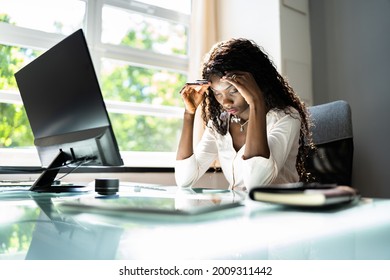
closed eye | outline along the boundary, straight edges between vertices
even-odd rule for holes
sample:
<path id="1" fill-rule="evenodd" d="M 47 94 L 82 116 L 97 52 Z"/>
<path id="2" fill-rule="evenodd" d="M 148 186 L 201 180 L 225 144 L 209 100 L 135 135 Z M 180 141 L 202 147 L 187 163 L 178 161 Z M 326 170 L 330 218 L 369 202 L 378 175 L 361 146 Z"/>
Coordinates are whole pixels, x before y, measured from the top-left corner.
<path id="1" fill-rule="evenodd" d="M 219 93 L 214 92 L 214 96 L 215 98 L 219 98 L 223 95 L 220 93 Z"/>
<path id="2" fill-rule="evenodd" d="M 235 88 L 228 93 L 232 95 L 238 93 L 239 91 Z"/>

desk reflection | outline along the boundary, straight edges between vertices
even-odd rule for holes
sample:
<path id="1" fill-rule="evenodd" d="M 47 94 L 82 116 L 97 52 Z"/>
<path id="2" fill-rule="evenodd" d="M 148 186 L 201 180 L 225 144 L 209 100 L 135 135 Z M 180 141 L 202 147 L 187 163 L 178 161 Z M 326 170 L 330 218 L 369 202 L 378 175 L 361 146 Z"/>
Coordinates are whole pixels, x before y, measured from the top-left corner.
<path id="1" fill-rule="evenodd" d="M 19 212 L 18 221 L 9 225 L 0 226 L 2 234 L 1 240 L 2 248 L 1 253 L 7 255 L 11 258 L 31 260 L 73 260 L 86 259 L 90 260 L 107 259 L 115 259 L 117 249 L 123 229 L 112 225 L 96 224 L 92 227 L 74 220 L 72 217 L 61 214 L 54 206 L 50 197 L 46 196 L 32 196 L 33 200 L 39 208 L 27 204 L 22 207 L 15 208 L 11 205 L 7 210 L 13 210 L 14 213 Z"/>
<path id="2" fill-rule="evenodd" d="M 94 260 L 101 259 L 114 259 L 123 230 L 118 227 L 97 224 L 92 227 L 86 226 L 70 217 L 60 214 L 53 205 L 51 199 L 41 199 L 35 198 L 35 201 L 42 211 L 38 219 L 40 222 L 36 224 L 29 249 L 25 259 L 67 259 L 65 260 L 80 259 Z"/>

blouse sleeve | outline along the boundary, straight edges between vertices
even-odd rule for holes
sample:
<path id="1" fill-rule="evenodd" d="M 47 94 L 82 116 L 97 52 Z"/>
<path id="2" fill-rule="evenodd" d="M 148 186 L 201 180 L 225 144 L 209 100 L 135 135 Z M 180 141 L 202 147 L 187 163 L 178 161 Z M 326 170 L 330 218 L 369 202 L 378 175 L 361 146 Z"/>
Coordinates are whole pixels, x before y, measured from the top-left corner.
<path id="1" fill-rule="evenodd" d="M 193 155 L 183 160 L 176 160 L 175 165 L 175 175 L 176 185 L 180 187 L 192 187 L 204 174 L 209 168 L 212 162 L 217 159 L 218 153 L 214 132 L 209 128 L 207 126 L 201 140 L 198 144 Z"/>
<path id="2" fill-rule="evenodd" d="M 271 184 L 278 175 L 285 164 L 287 159 L 291 152 L 297 154 L 298 148 L 300 129 L 300 119 L 289 115 L 285 115 L 273 124 L 268 130 L 268 143 L 270 150 L 270 158 L 258 157 L 254 157 L 243 161 L 243 175 L 244 185 L 249 189 L 255 186 Z M 294 164 L 291 168 L 295 168 L 295 160 Z M 292 151 L 292 149 L 296 149 L 296 151 Z"/>

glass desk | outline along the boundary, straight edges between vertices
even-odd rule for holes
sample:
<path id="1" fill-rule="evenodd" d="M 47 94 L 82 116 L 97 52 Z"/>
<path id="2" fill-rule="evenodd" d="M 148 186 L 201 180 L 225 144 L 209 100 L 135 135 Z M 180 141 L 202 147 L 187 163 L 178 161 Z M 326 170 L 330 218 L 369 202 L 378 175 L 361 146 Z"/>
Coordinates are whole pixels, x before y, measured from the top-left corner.
<path id="1" fill-rule="evenodd" d="M 199 260 L 222 259 L 272 259 L 295 260 L 316 259 L 347 260 L 390 259 L 390 200 L 370 199 L 363 199 L 356 204 L 326 209 L 298 209 L 251 201 L 242 193 L 224 192 L 219 194 L 209 193 L 191 193 L 178 191 L 174 187 L 163 193 L 158 191 L 121 192 L 119 196 L 133 202 L 143 197 L 167 198 L 168 204 L 163 212 L 147 211 L 137 211 L 131 207 L 116 209 L 94 205 L 92 201 L 109 205 L 108 200 L 93 193 L 78 195 L 34 194 L 24 193 L 9 195 L 0 192 L 0 259 L 82 260 L 111 259 L 140 260 L 153 259 L 176 260 L 195 259 Z M 217 208 L 199 211 L 195 213 L 186 210 L 192 209 L 191 204 Z"/>

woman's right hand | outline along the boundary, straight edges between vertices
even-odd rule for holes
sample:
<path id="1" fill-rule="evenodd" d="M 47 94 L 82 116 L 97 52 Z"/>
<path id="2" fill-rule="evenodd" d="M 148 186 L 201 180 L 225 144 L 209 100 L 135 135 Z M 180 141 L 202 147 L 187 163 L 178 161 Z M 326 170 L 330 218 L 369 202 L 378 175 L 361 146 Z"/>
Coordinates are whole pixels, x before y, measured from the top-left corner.
<path id="1" fill-rule="evenodd" d="M 200 105 L 204 98 L 204 94 L 209 86 L 210 86 L 210 82 L 209 84 L 197 85 L 185 85 L 180 92 L 184 102 L 186 112 L 191 114 L 195 114 L 196 108 Z"/>

